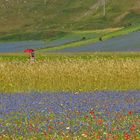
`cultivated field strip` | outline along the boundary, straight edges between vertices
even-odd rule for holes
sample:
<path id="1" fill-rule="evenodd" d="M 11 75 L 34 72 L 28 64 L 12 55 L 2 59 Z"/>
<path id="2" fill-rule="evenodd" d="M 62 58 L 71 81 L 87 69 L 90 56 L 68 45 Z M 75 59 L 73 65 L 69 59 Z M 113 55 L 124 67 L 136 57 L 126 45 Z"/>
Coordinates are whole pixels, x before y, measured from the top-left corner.
<path id="1" fill-rule="evenodd" d="M 140 60 L 133 60 L 125 59 L 127 60 L 120 59 L 116 60 L 87 60 L 89 61 L 83 60 L 62 60 L 48 61 L 36 62 L 32 64 L 25 62 L 0 62 L 0 92 L 24 92 L 37 91 L 41 92 L 46 91 L 84 91 L 107 90 L 125 90 L 140 89 Z"/>

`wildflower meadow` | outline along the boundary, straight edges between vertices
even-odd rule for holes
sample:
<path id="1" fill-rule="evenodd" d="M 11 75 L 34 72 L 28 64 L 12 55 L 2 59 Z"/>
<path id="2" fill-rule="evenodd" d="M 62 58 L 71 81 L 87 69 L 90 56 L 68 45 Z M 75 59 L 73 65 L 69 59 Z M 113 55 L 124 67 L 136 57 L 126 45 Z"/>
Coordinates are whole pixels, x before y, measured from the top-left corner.
<path id="1" fill-rule="evenodd" d="M 0 138 L 5 140 L 9 139 L 16 140 L 20 139 L 23 140 L 61 140 L 86 140 L 102 140 L 100 139 L 109 140 L 139 140 L 140 138 L 140 100 L 140 91 L 126 91 L 122 92 L 106 91 L 101 91 L 99 92 L 92 92 L 86 93 L 82 92 L 72 93 L 65 92 L 57 93 L 38 93 L 36 92 L 32 93 L 0 94 L 1 100 L 0 129 Z"/>
<path id="2" fill-rule="evenodd" d="M 69 55 L 63 56 L 52 54 L 47 55 L 49 56 L 38 57 L 34 63 L 30 63 L 25 56 L 18 55 L 13 57 L 11 55 L 1 56 L 0 63 L 0 140 L 139 140 L 140 138 L 140 66 L 139 55 L 122 55 L 115 54 L 107 55 L 109 54 L 99 55 L 95 54 L 81 55 Z"/>

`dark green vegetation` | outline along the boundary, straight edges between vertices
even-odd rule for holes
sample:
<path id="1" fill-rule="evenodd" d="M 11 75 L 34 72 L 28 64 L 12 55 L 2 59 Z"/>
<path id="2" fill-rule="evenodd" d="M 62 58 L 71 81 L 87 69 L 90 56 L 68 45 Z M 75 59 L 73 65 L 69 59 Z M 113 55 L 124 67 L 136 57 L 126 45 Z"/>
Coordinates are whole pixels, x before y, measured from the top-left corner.
<path id="1" fill-rule="evenodd" d="M 120 59 L 127 60 L 125 59 L 136 60 L 140 60 L 140 53 L 136 52 L 123 52 L 119 53 L 115 52 L 116 53 L 109 52 L 101 53 L 97 52 L 99 53 L 41 53 L 43 54 L 37 53 L 36 56 L 36 60 L 39 61 L 52 61 L 61 60 L 63 61 L 68 60 L 72 61 L 73 60 L 109 60 Z M 8 62 L 13 61 L 11 62 L 17 61 L 26 62 L 28 58 L 28 54 L 26 55 L 22 53 L 1 53 L 0 56 L 0 62 Z"/>
<path id="2" fill-rule="evenodd" d="M 140 21 L 140 5 L 139 0 L 124 0 L 107 0 L 106 7 L 106 16 L 103 15 L 103 7 L 102 0 L 44 0 L 33 0 L 35 1 L 27 0 L 12 0 L 8 1 L 2 0 L 0 2 L 0 41 L 30 40 L 34 39 L 36 40 L 45 39 L 55 39 L 66 35 L 73 31 L 80 30 L 90 30 L 107 28 L 114 27 L 125 27 L 137 25 Z"/>

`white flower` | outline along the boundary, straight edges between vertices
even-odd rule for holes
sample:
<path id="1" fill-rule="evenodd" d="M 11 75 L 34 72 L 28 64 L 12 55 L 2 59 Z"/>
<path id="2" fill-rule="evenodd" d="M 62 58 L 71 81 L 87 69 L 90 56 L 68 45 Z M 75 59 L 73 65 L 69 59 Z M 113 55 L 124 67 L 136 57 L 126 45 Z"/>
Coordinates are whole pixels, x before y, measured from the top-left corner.
<path id="1" fill-rule="evenodd" d="M 107 135 L 107 133 L 105 132 L 102 134 Z"/>
<path id="2" fill-rule="evenodd" d="M 69 128 L 71 127 L 66 127 L 67 130 L 71 129 Z"/>
<path id="3" fill-rule="evenodd" d="M 83 133 L 82 135 L 83 137 L 87 137 L 87 135 Z"/>
<path id="4" fill-rule="evenodd" d="M 74 94 L 79 94 L 79 92 L 75 92 Z"/>

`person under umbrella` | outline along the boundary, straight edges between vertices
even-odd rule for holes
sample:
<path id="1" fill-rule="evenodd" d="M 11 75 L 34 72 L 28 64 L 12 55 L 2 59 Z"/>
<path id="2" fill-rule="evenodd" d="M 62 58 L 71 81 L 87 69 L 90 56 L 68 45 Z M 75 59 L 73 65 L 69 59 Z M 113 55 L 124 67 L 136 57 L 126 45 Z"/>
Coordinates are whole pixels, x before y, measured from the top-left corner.
<path id="1" fill-rule="evenodd" d="M 34 54 L 35 50 L 31 49 L 25 49 L 24 52 L 26 53 L 30 53 L 29 59 L 30 63 L 34 63 L 35 61 L 35 52 Z"/>

